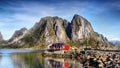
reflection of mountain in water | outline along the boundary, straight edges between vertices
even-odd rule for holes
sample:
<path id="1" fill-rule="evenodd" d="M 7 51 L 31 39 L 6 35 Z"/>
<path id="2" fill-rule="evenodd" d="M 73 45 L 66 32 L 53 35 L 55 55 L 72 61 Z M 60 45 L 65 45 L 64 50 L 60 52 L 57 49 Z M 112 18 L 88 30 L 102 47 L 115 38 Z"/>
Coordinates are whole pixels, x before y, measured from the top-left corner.
<path id="1" fill-rule="evenodd" d="M 51 68 L 82 68 L 82 64 L 79 64 L 81 63 L 74 60 L 67 59 L 59 58 L 61 59 L 51 58 L 45 58 L 45 64 L 46 62 L 48 66 L 44 68 L 50 67 Z"/>
<path id="2" fill-rule="evenodd" d="M 13 54 L 12 53 L 11 58 L 13 61 L 14 68 L 29 68 L 24 61 L 20 58 L 19 54 Z"/>
<path id="3" fill-rule="evenodd" d="M 11 57 L 13 61 L 14 68 L 82 68 L 82 64 L 79 64 L 81 63 L 74 60 L 66 59 L 64 59 L 60 58 L 62 59 L 48 58 L 42 57 L 41 53 L 21 53 L 17 54 L 12 54 Z"/>
<path id="4" fill-rule="evenodd" d="M 13 63 L 12 65 L 12 61 L 9 54 L 0 54 L 0 68 L 14 68 Z"/>
<path id="5" fill-rule="evenodd" d="M 11 57 L 14 63 L 15 66 L 16 64 L 16 67 L 14 68 L 44 68 L 44 62 L 40 53 L 21 53 L 17 54 L 12 54 L 12 56 Z"/>

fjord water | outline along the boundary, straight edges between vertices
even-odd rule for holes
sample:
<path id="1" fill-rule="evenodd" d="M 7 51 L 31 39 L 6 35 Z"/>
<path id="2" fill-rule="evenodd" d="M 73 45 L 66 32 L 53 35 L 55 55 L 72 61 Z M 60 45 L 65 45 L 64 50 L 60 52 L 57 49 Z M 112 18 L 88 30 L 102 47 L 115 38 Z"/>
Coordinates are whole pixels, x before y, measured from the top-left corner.
<path id="1" fill-rule="evenodd" d="M 68 59 L 58 58 L 44 57 L 42 57 L 41 51 L 35 50 L 26 50 L 12 49 L 0 49 L 0 68 L 81 68 L 82 64 L 81 66 L 80 62 L 78 62 L 75 60 Z"/>

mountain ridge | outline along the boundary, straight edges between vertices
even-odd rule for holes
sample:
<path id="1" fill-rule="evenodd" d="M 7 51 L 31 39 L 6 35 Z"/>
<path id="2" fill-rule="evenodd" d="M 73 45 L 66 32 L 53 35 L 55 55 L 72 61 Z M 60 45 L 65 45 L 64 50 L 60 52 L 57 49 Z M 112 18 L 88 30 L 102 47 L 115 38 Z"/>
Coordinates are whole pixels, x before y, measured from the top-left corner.
<path id="1" fill-rule="evenodd" d="M 108 41 L 103 35 L 99 34 L 93 30 L 92 26 L 88 20 L 81 16 L 77 14 L 76 13 L 73 17 L 72 21 L 70 22 L 69 22 L 65 19 L 63 19 L 57 16 L 52 17 L 50 16 L 45 17 L 41 18 L 41 20 L 35 24 L 32 28 L 28 30 L 26 28 L 27 32 L 24 34 L 24 31 L 18 30 L 17 32 L 19 32 L 23 34 L 24 36 L 20 35 L 20 36 L 15 32 L 14 34 L 13 37 L 12 36 L 10 40 L 9 38 L 9 43 L 13 42 L 13 43 L 9 45 L 13 46 L 12 45 L 16 46 L 29 47 L 39 45 L 48 45 L 52 43 L 67 43 L 69 44 L 70 42 L 77 43 L 79 45 L 83 43 L 87 44 L 85 45 L 109 45 L 109 42 Z M 18 38 L 21 37 L 20 39 L 19 39 L 15 42 L 11 41 L 11 39 L 14 40 L 14 38 Z M 16 37 L 14 35 L 18 35 Z M 88 44 L 85 43 L 90 43 Z"/>
<path id="2" fill-rule="evenodd" d="M 116 45 L 120 45 L 120 40 L 114 40 L 110 41 L 112 44 Z"/>

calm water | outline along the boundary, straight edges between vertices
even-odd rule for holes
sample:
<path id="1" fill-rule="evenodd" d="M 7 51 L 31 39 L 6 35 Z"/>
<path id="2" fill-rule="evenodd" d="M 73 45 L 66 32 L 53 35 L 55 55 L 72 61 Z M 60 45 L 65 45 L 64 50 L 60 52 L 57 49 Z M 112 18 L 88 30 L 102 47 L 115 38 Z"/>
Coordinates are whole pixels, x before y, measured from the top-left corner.
<path id="1" fill-rule="evenodd" d="M 58 58 L 43 57 L 41 56 L 41 52 L 39 51 L 40 52 L 33 50 L 24 50 L 10 49 L 0 49 L 0 68 L 82 68 L 82 64 L 81 66 L 80 62 L 78 62 L 75 60 Z"/>

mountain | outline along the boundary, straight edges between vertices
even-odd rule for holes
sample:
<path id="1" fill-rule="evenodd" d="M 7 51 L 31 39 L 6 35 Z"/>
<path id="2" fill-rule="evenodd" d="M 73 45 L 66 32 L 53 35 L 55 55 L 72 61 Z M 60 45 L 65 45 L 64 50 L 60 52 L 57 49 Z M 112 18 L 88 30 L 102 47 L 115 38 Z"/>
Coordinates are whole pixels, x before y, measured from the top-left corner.
<path id="1" fill-rule="evenodd" d="M 66 20 L 56 16 L 54 17 L 49 16 L 42 18 L 41 19 L 41 20 L 34 25 L 31 29 L 27 30 L 26 28 L 22 28 L 21 30 L 16 31 L 10 40 L 9 39 L 10 44 L 14 45 L 18 45 L 26 47 L 38 45 L 48 45 L 52 43 L 72 43 L 70 42 L 74 43 L 81 44 L 85 43 L 83 44 L 94 45 L 109 45 L 109 42 L 108 41 L 103 35 L 99 34 L 93 30 L 92 25 L 91 27 L 90 21 L 89 23 L 86 19 L 79 15 L 75 14 L 71 22 L 69 22 Z"/>
<path id="2" fill-rule="evenodd" d="M 24 37 L 24 36 L 27 32 L 28 30 L 25 28 L 21 28 L 20 30 L 16 30 L 12 37 L 8 40 L 8 44 L 14 44 L 12 43 L 16 44 L 15 43 L 17 44 L 19 42 L 20 44 L 20 39 Z"/>
<path id="3" fill-rule="evenodd" d="M 67 43 L 68 40 L 69 42 L 69 39 L 66 33 L 66 29 L 68 25 L 68 22 L 65 20 L 61 18 L 57 17 L 43 17 L 45 18 L 40 18 L 42 19 L 31 28 L 26 36 L 27 37 L 25 37 L 22 39 L 25 43 L 29 45 L 40 44 L 47 45 L 52 43 L 56 43 L 60 42 Z"/>
<path id="4" fill-rule="evenodd" d="M 0 31 L 0 47 L 6 44 L 6 41 L 4 40 L 2 35 Z"/>
<path id="5" fill-rule="evenodd" d="M 111 40 L 113 41 L 109 41 L 115 45 L 120 45 L 120 41 L 116 40 Z"/>
<path id="6" fill-rule="evenodd" d="M 0 33 L 0 41 L 3 41 L 3 38 L 1 32 Z"/>
<path id="7" fill-rule="evenodd" d="M 71 22 L 71 40 L 78 43 L 84 43 L 82 42 L 87 43 L 89 44 L 87 45 L 94 45 L 92 44 L 97 45 L 109 45 L 109 43 L 106 37 L 105 37 L 101 34 L 98 33 L 94 31 L 89 21 L 84 18 L 83 17 L 76 14 L 75 14 Z"/>
<path id="8" fill-rule="evenodd" d="M 87 38 L 91 36 L 94 32 L 94 31 L 91 25 L 87 20 L 80 16 L 76 14 L 76 16 L 75 14 L 72 20 L 71 24 L 72 28 L 71 26 L 72 31 L 71 35 L 72 33 L 71 37 L 72 35 L 72 40 L 75 41 L 79 41 L 83 39 L 83 38 Z"/>

